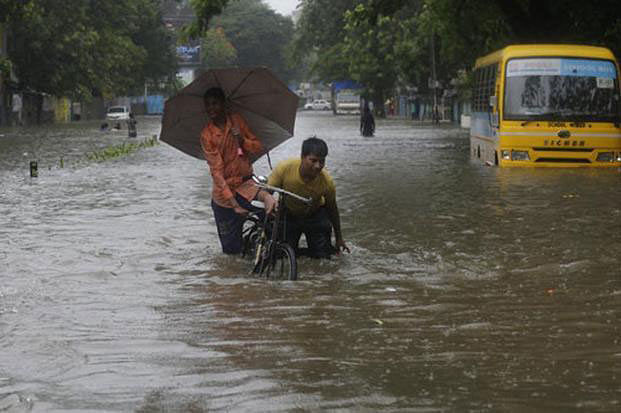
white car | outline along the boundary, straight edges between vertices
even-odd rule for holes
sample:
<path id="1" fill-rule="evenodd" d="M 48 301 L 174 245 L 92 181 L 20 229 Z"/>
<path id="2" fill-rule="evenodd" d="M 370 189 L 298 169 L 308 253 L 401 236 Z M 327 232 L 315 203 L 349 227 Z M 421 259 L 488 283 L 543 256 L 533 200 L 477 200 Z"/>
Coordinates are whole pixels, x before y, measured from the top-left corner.
<path id="1" fill-rule="evenodd" d="M 112 121 L 129 120 L 130 109 L 126 106 L 113 106 L 108 109 L 106 115 L 106 119 Z"/>
<path id="2" fill-rule="evenodd" d="M 331 103 L 325 100 L 321 99 L 320 100 L 316 100 L 312 102 L 305 104 L 304 109 L 309 110 L 331 110 Z"/>

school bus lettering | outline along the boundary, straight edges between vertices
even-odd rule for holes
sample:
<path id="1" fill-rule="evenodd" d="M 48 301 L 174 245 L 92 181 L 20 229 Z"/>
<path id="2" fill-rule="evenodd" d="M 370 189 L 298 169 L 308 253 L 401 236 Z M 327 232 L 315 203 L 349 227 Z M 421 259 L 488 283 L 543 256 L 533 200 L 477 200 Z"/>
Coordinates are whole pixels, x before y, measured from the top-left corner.
<path id="1" fill-rule="evenodd" d="M 586 142 L 583 140 L 577 141 L 579 140 L 563 140 L 560 139 L 556 140 L 544 140 L 544 146 L 548 146 L 567 147 L 571 146 L 575 147 L 577 146 L 584 147 Z"/>

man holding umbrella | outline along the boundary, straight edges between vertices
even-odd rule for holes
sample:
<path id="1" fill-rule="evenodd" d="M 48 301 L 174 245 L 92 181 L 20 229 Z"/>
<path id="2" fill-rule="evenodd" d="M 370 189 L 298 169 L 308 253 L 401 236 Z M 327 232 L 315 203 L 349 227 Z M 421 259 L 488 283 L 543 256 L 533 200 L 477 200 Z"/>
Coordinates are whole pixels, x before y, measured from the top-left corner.
<path id="1" fill-rule="evenodd" d="M 285 141 L 293 136 L 299 97 L 268 69 L 263 67 L 209 69 L 165 102 L 160 140 L 197 159 L 208 161 L 213 179 L 212 205 L 224 253 L 236 253 L 241 251 L 241 233 L 244 217 L 250 207 L 249 201 L 256 198 L 264 202 L 267 210 L 274 208 L 274 199 L 267 193 L 258 189 L 250 178 L 253 172 L 252 163 Z"/>
<path id="2" fill-rule="evenodd" d="M 225 254 L 236 254 L 242 251 L 242 228 L 245 217 L 252 207 L 249 202 L 255 198 L 265 203 L 265 212 L 269 214 L 275 206 L 275 201 L 270 194 L 258 188 L 252 180 L 253 169 L 249 156 L 255 155 L 263 151 L 263 146 L 250 129 L 242 116 L 236 113 L 228 113 L 225 106 L 225 94 L 221 88 L 214 87 L 207 90 L 204 95 L 205 110 L 210 120 L 201 132 L 200 140 L 204 156 L 208 163 L 213 180 L 212 197 L 212 207 L 222 248 Z"/>

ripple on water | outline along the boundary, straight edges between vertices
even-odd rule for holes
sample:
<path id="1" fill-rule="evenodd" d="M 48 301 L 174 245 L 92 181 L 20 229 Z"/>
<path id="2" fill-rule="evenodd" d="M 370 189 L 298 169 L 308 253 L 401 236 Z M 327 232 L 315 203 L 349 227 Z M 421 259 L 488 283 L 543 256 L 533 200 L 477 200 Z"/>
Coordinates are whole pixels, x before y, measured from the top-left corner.
<path id="1" fill-rule="evenodd" d="M 464 132 L 443 128 L 423 128 L 409 121 L 378 119 L 377 136 L 369 140 L 358 137 L 358 118 L 300 112 L 295 137 L 272 151 L 272 162 L 298 155 L 303 138 L 315 134 L 327 139 L 330 149 L 326 165 L 335 179 L 344 237 L 353 253 L 329 261 L 299 260 L 300 282 L 272 282 L 248 275 L 248 261 L 222 256 L 208 198 L 211 184 L 206 165 L 162 144 L 110 162 L 57 167 L 59 155 L 66 153 L 68 165 L 85 152 L 123 141 L 124 137 L 98 133 L 97 123 L 49 128 L 34 128 L 14 139 L 0 138 L 0 237 L 0 382 L 1 404 L 40 411 L 257 411 L 324 410 L 355 411 L 570 410 L 578 406 L 613 411 L 619 401 L 615 360 L 619 358 L 619 260 L 621 249 L 615 224 L 621 197 L 618 172 L 487 168 L 471 162 Z M 26 166 L 35 149 L 42 165 L 39 179 L 29 179 Z M 141 134 L 159 133 L 160 118 L 140 118 Z M 254 163 L 258 173 L 270 173 L 266 161 Z M 30 397 L 32 406 L 20 404 Z"/>

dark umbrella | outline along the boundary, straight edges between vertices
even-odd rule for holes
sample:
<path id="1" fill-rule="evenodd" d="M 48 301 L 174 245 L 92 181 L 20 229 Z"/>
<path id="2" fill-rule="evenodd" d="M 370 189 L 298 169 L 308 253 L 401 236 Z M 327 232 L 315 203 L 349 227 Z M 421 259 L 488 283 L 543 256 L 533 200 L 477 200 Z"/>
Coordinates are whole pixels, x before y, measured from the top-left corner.
<path id="1" fill-rule="evenodd" d="M 264 148 L 262 153 L 251 156 L 252 162 L 278 145 L 293 136 L 295 120 L 299 97 L 266 68 L 245 68 L 213 69 L 206 72 L 165 102 L 160 139 L 187 154 L 199 159 L 204 159 L 203 152 L 200 143 L 200 133 L 207 121 L 203 98 L 205 91 L 213 87 L 221 87 L 227 98 L 227 103 L 231 110 L 240 114 L 244 117 L 253 133 L 259 138 Z"/>

